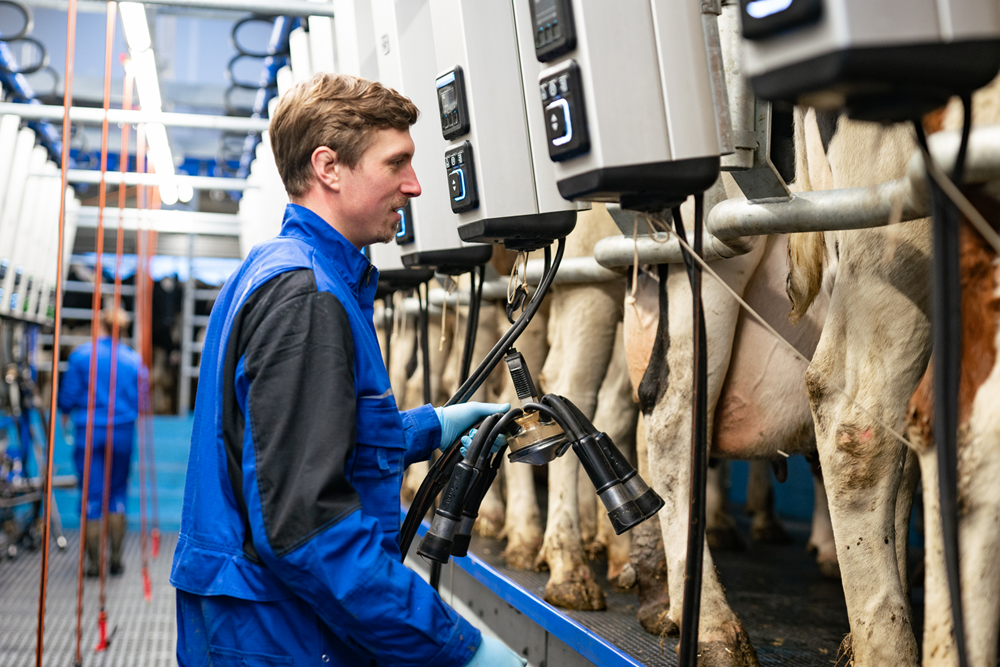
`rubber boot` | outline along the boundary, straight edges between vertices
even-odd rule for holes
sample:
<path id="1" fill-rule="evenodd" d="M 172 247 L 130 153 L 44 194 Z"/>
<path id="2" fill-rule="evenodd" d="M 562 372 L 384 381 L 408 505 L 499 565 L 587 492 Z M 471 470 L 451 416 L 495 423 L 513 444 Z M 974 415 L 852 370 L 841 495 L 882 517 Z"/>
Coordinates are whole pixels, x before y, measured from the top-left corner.
<path id="1" fill-rule="evenodd" d="M 126 518 L 124 514 L 109 514 L 109 524 L 108 528 L 110 537 L 111 547 L 110 574 L 115 575 L 121 575 L 124 571 L 122 560 L 123 546 L 124 538 L 126 530 Z"/>
<path id="2" fill-rule="evenodd" d="M 100 548 L 101 526 L 100 520 L 91 520 L 86 522 L 85 539 L 85 544 L 88 561 L 88 565 L 86 572 L 86 577 L 97 577 L 99 574 L 99 558 Z"/>

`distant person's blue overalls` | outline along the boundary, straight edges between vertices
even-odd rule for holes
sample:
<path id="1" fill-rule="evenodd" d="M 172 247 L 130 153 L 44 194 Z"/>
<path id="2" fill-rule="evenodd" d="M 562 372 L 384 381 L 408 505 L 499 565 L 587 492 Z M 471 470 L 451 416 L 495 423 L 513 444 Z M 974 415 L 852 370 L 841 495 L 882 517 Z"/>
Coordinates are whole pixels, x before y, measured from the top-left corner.
<path id="1" fill-rule="evenodd" d="M 108 534 L 111 544 L 110 572 L 117 575 L 123 573 L 122 554 L 126 523 L 127 484 L 140 405 L 140 378 L 144 387 L 147 377 L 139 354 L 124 344 L 117 343 L 115 395 L 111 449 L 112 461 L 109 499 Z M 108 446 L 108 415 L 112 346 L 111 337 L 106 335 L 111 328 L 110 315 L 104 315 L 97 344 L 97 362 L 96 385 L 90 389 L 94 394 L 92 445 L 86 512 L 85 542 L 89 561 L 87 576 L 97 576 L 99 571 L 101 523 L 105 477 L 105 456 Z M 68 369 L 63 375 L 59 393 L 58 407 L 63 413 L 71 415 L 75 428 L 75 448 L 74 457 L 82 499 L 87 423 L 88 390 L 92 345 L 87 343 L 74 349 L 69 358 Z"/>

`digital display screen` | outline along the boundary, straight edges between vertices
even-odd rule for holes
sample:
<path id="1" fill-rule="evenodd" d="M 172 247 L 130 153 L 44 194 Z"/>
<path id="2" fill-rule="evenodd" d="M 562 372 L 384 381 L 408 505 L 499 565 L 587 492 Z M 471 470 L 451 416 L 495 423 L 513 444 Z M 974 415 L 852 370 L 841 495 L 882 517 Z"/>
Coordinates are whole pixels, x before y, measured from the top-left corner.
<path id="1" fill-rule="evenodd" d="M 558 18 L 556 4 L 555 0 L 534 0 L 534 10 L 536 26 L 542 26 Z"/>
<path id="2" fill-rule="evenodd" d="M 456 91 L 454 85 L 447 85 L 438 89 L 440 110 L 442 115 L 446 116 L 457 109 L 458 101 Z"/>

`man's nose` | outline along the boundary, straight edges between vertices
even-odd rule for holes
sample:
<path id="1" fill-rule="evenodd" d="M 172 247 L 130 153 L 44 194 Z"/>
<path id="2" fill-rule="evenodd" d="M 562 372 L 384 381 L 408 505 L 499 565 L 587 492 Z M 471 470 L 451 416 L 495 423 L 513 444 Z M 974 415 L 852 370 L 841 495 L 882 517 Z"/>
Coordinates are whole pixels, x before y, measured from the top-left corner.
<path id="1" fill-rule="evenodd" d="M 405 195 L 411 198 L 419 196 L 422 191 L 414 170 L 411 165 L 408 169 L 401 186 L 401 192 Z"/>

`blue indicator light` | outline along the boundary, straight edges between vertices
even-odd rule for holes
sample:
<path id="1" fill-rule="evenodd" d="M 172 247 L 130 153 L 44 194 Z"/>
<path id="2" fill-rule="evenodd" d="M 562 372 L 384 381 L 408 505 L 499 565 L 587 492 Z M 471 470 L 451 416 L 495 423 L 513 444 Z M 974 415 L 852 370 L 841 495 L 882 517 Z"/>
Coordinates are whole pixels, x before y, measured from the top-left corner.
<path id="1" fill-rule="evenodd" d="M 440 78 L 436 80 L 436 87 L 440 88 L 446 85 L 455 81 L 455 72 L 451 71 L 445 75 Z"/>
<path id="2" fill-rule="evenodd" d="M 788 9 L 794 0 L 753 0 L 747 4 L 746 9 L 747 13 L 753 18 L 759 19 L 768 17 Z"/>
<path id="3" fill-rule="evenodd" d="M 398 238 L 402 238 L 406 236 L 407 232 L 407 223 L 406 216 L 404 207 L 397 210 L 398 214 L 399 212 L 400 218 L 399 228 L 395 236 Z"/>

